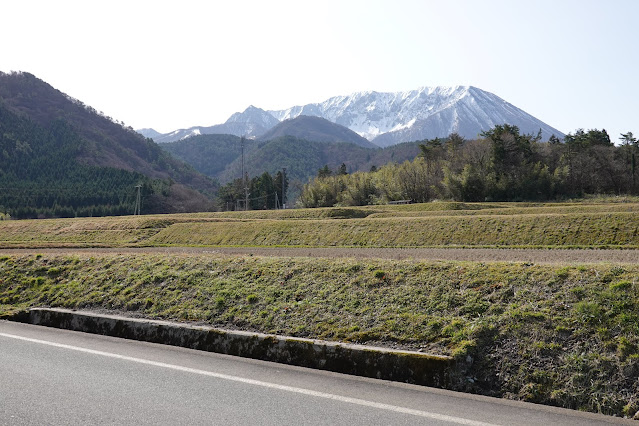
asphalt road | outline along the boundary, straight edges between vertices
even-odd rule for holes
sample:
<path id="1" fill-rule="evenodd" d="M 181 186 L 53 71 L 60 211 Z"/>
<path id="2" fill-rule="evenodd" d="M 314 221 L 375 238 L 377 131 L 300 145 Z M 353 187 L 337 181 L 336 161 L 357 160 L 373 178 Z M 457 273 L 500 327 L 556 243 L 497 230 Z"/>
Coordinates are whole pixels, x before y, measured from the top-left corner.
<path id="1" fill-rule="evenodd" d="M 404 384 L 368 379 L 178 348 L 15 323 L 0 321 L 0 425 L 146 424 L 293 425 L 379 425 L 553 425 L 638 424 L 633 421 L 536 405 L 476 396 Z"/>

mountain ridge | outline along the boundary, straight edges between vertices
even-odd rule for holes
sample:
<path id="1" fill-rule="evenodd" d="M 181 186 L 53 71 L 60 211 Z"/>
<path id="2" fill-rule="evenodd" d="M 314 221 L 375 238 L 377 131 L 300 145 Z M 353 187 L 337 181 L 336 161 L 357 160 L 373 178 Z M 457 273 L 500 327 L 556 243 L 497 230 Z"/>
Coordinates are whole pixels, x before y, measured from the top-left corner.
<path id="1" fill-rule="evenodd" d="M 251 105 L 242 112 L 237 112 L 233 114 L 224 123 L 211 126 L 196 126 L 185 129 L 179 129 L 169 133 L 162 134 L 152 129 L 142 129 L 138 130 L 143 136 L 152 138 L 157 143 L 168 143 L 183 140 L 189 137 L 207 134 L 225 134 L 239 136 L 244 136 L 250 138 L 255 138 L 260 136 L 281 122 L 264 110 Z"/>
<path id="2" fill-rule="evenodd" d="M 278 119 L 287 119 L 303 114 L 319 116 L 346 127 L 365 137 L 378 146 L 387 146 L 402 142 L 445 137 L 454 132 L 468 139 L 477 138 L 482 131 L 488 131 L 496 125 L 505 124 L 517 125 L 523 133 L 537 133 L 541 128 L 543 140 L 547 140 L 553 134 L 560 137 L 565 136 L 562 132 L 544 123 L 522 110 L 493 94 L 472 86 L 442 86 L 432 87 L 424 86 L 414 90 L 403 92 L 380 92 L 372 91 L 358 92 L 345 96 L 336 96 L 328 99 L 323 102 L 292 107 L 284 110 L 267 111 Z"/>
<path id="3" fill-rule="evenodd" d="M 275 126 L 259 137 L 259 140 L 269 140 L 284 136 L 292 136 L 299 139 L 304 139 L 309 141 L 329 143 L 336 142 L 342 142 L 349 143 L 368 148 L 377 148 L 377 146 L 351 130 L 345 127 L 320 117 L 315 116 L 299 115 L 297 117 L 285 120 Z"/>
<path id="4" fill-rule="evenodd" d="M 281 110 L 264 110 L 251 106 L 242 113 L 235 113 L 223 124 L 206 127 L 196 127 L 164 135 L 158 142 L 179 140 L 194 134 L 223 133 L 258 138 L 279 122 L 303 115 L 320 117 L 350 129 L 378 146 L 384 147 L 403 142 L 446 137 L 452 133 L 457 133 L 468 139 L 473 139 L 497 125 L 509 124 L 519 127 L 522 133 L 536 134 L 541 130 L 543 140 L 547 140 L 553 135 L 562 138 L 564 133 L 527 113 L 496 95 L 473 86 L 423 86 L 417 89 L 401 92 L 387 92 L 367 91 L 332 97 L 322 102 L 295 106 Z"/>

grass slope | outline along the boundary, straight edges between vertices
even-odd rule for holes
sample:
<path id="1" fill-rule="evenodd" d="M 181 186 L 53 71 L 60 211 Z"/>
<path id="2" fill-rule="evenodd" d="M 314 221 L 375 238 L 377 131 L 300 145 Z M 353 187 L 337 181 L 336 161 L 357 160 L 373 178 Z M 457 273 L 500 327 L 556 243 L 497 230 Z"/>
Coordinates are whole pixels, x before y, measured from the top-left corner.
<path id="1" fill-rule="evenodd" d="M 57 306 L 71 308 L 120 310 L 147 317 L 203 322 L 218 326 L 300 336 L 391 345 L 454 355 L 459 362 L 453 389 L 618 415 L 633 415 L 639 408 L 639 266 L 592 265 L 546 266 L 518 263 L 436 262 L 253 257 L 249 256 L 113 254 L 62 256 L 48 255 L 5 255 L 0 257 L 0 310 L 8 311 L 33 306 Z"/>
<path id="2" fill-rule="evenodd" d="M 370 247 L 518 247 L 581 248 L 639 248 L 639 202 L 626 203 L 575 203 L 553 204 L 484 203 L 434 203 L 398 206 L 372 206 L 357 208 L 335 208 L 190 214 L 134 217 L 69 219 L 0 222 L 0 244 L 7 246 L 155 246 L 178 245 L 234 246 Z"/>
<path id="3" fill-rule="evenodd" d="M 183 223 L 175 224 L 162 230 L 147 241 L 150 245 L 295 246 L 404 247 L 468 246 L 527 247 L 638 247 L 639 218 L 635 213 L 593 214 L 538 215 L 528 216 L 473 216 L 414 218 L 401 218 L 334 220 L 329 219 L 300 221 L 296 220 Z"/>

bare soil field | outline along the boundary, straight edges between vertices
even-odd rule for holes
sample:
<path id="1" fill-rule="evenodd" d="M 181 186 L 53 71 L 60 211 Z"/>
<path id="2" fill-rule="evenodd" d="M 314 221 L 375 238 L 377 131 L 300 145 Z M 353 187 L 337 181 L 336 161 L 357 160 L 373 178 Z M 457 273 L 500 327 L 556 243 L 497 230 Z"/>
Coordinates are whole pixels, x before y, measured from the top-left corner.
<path id="1" fill-rule="evenodd" d="M 350 258 L 357 259 L 421 260 L 434 261 L 505 262 L 519 262 L 539 264 L 591 264 L 596 263 L 639 264 L 639 250 L 573 249 L 501 249 L 479 248 L 320 248 L 269 247 L 138 247 L 134 248 L 59 248 L 13 249 L 0 248 L 1 254 L 42 253 L 69 254 L 78 253 L 110 253 L 117 254 L 136 253 L 222 255 L 241 255 L 271 257 Z"/>

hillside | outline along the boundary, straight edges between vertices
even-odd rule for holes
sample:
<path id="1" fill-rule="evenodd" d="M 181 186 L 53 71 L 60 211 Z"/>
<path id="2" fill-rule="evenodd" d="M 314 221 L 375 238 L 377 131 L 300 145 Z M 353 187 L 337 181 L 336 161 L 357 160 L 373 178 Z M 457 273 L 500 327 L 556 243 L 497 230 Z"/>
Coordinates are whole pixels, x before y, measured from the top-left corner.
<path id="1" fill-rule="evenodd" d="M 318 169 L 326 165 L 333 170 L 345 163 L 349 172 L 368 171 L 373 166 L 378 167 L 391 161 L 400 162 L 412 159 L 420 153 L 417 143 L 406 143 L 383 149 L 377 148 L 366 148 L 349 143 L 332 143 L 308 141 L 290 136 L 286 136 L 267 141 L 245 140 L 245 167 L 249 176 L 256 176 L 265 172 L 274 173 L 286 167 L 289 178 L 304 183 L 317 174 Z M 176 142 L 161 144 L 162 148 L 191 165 L 197 170 L 224 183 L 231 181 L 241 175 L 241 157 L 240 138 L 230 135 L 200 135 Z"/>
<path id="2" fill-rule="evenodd" d="M 367 148 L 376 148 L 377 146 L 371 143 L 366 139 L 360 136 L 356 133 L 345 127 L 331 122 L 320 117 L 308 116 L 302 115 L 295 118 L 285 120 L 274 127 L 261 136 L 260 139 L 268 141 L 283 136 L 291 136 L 300 139 L 317 142 L 343 142 L 352 144 Z"/>
<path id="3" fill-rule="evenodd" d="M 15 217 L 92 215 L 132 213 L 135 200 L 135 185 L 143 185 L 145 212 L 175 212 L 208 209 L 211 201 L 199 191 L 212 195 L 217 188 L 215 183 L 186 164 L 177 160 L 159 148 L 155 143 L 66 95 L 28 73 L 0 74 L 0 145 L 2 149 L 0 180 L 5 189 L 0 197 L 0 206 Z"/>
<path id="4" fill-rule="evenodd" d="M 163 143 L 161 148 L 178 158 L 194 167 L 199 172 L 214 178 L 219 178 L 233 161 L 241 156 L 241 138 L 230 134 L 207 134 L 203 135 L 190 137 L 183 140 L 173 142 Z M 255 143 L 253 140 L 245 139 L 245 147 L 247 151 L 251 149 Z"/>

